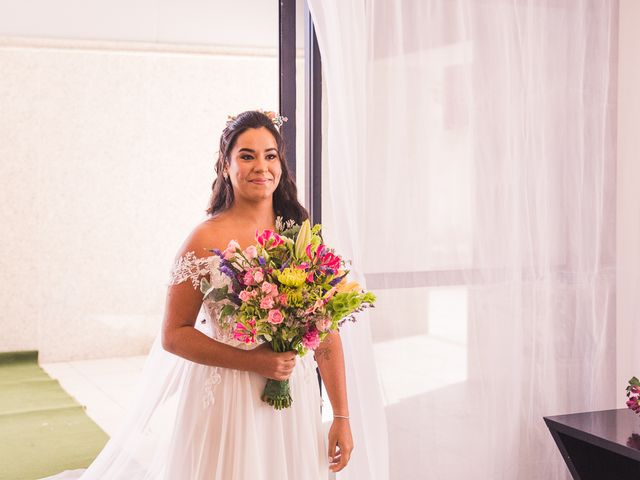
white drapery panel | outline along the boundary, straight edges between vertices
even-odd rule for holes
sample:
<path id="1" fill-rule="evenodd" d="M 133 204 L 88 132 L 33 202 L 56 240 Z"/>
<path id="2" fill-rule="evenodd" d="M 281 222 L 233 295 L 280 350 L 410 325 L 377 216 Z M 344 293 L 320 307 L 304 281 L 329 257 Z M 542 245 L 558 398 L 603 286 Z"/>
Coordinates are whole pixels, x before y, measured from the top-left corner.
<path id="1" fill-rule="evenodd" d="M 365 1 L 309 0 L 322 56 L 327 108 L 327 146 L 322 155 L 328 178 L 322 193 L 329 199 L 323 217 L 327 239 L 354 261 L 354 267 L 379 298 L 378 308 L 369 315 L 375 362 L 383 393 L 389 443 L 389 470 L 391 479 L 566 479 L 569 475 L 541 418 L 546 415 L 616 407 L 615 378 L 615 154 L 617 10 L 616 1 L 504 0 L 369 0 Z M 374 466 L 376 457 L 368 456 L 369 467 L 383 476 L 385 465 Z M 361 327 L 359 346 L 367 345 L 368 331 Z M 358 465 L 347 468 L 343 478 L 370 478 L 352 476 Z"/>
<path id="2" fill-rule="evenodd" d="M 323 78 L 331 92 L 341 92 L 329 98 L 329 109 L 336 114 L 330 116 L 328 135 L 332 151 L 340 151 L 342 160 L 337 168 L 331 163 L 322 167 L 328 170 L 330 192 L 322 191 L 326 199 L 348 202 L 350 208 L 340 209 L 338 205 L 332 205 L 327 213 L 323 212 L 323 234 L 328 244 L 335 247 L 346 258 L 353 262 L 350 277 L 367 286 L 360 266 L 364 263 L 362 244 L 364 203 L 360 201 L 363 190 L 363 177 L 359 174 L 364 164 L 366 146 L 363 135 L 354 135 L 352 125 L 365 123 L 365 93 L 362 88 L 365 81 L 366 56 L 364 2 L 308 2 L 317 30 L 318 40 L 323 52 L 330 50 L 341 73 Z M 349 406 L 355 447 L 348 468 L 337 474 L 337 478 L 345 480 L 388 480 L 388 436 L 384 409 L 376 373 L 368 312 L 358 314 L 359 321 L 342 329 L 341 334 L 344 347 Z M 340 49 L 341 42 L 348 42 L 350 48 Z M 331 212 L 338 214 L 334 219 Z"/>

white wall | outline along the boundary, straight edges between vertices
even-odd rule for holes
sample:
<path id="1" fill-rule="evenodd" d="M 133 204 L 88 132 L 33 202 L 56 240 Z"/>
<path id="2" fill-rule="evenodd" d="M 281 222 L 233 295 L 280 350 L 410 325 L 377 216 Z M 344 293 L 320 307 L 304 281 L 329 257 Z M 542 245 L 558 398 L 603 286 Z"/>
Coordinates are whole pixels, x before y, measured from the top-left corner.
<path id="1" fill-rule="evenodd" d="M 227 114 L 253 108 L 278 109 L 278 0 L 187 0 L 146 0 L 101 2 L 29 0 L 19 2 L 0 0 L 0 179 L 0 235 L 3 254 L 0 258 L 0 351 L 37 349 L 43 362 L 145 353 L 158 330 L 164 305 L 165 281 L 176 251 L 191 228 L 202 219 L 209 195 L 219 135 Z M 298 130 L 303 135 L 303 62 L 298 52 Z M 304 199 L 303 141 L 297 145 L 300 194 Z M 298 46 L 303 46 L 302 0 L 298 0 Z"/>
<path id="2" fill-rule="evenodd" d="M 1 0 L 0 5 L 0 35 L 81 39 L 175 43 L 193 43 L 213 45 L 277 47 L 278 1 L 250 0 L 236 0 L 232 2 L 221 0 L 128 0 L 95 1 L 77 0 L 59 0 L 54 2 L 46 0 Z M 251 12 L 251 20 L 246 18 L 247 12 Z"/>
<path id="3" fill-rule="evenodd" d="M 153 49 L 133 43 L 48 40 L 7 37 L 0 39 L 0 178 L 0 224 L 3 254 L 0 258 L 0 308 L 0 351 L 38 349 L 43 362 L 146 353 L 161 323 L 166 278 L 177 249 L 193 226 L 203 218 L 210 190 L 219 135 L 227 115 L 251 108 L 278 109 L 278 66 L 275 52 L 154 44 Z"/>
<path id="4" fill-rule="evenodd" d="M 640 376 L 640 364 L 638 350 L 640 343 L 640 133 L 638 129 L 640 122 L 640 63 L 638 53 L 640 46 L 640 3 L 636 0 L 620 0 L 619 31 L 618 130 L 617 220 L 617 331 L 618 391 L 621 406 L 627 381 L 633 376 Z"/>

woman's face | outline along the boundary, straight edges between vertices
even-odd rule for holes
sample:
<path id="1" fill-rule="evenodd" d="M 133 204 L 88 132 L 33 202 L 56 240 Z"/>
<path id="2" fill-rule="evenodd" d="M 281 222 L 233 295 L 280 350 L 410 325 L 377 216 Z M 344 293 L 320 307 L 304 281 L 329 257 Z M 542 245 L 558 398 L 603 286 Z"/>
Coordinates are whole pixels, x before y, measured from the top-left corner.
<path id="1" fill-rule="evenodd" d="M 279 182 L 282 172 L 281 163 L 275 139 L 266 127 L 256 129 L 252 128 L 248 129 L 237 137 L 235 145 L 230 154 L 230 162 L 227 169 L 236 199 L 240 197 L 250 201 L 255 201 L 271 197 Z"/>

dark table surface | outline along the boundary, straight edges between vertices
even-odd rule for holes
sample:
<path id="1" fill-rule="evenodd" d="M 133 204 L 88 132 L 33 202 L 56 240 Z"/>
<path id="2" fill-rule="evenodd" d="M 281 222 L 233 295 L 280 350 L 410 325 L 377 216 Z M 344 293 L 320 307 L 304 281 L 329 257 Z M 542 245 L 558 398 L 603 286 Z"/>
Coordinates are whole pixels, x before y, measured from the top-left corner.
<path id="1" fill-rule="evenodd" d="M 640 461 L 640 415 L 635 414 L 629 408 L 589 412 L 552 416 L 543 418 L 549 427 L 563 433 L 634 459 Z"/>

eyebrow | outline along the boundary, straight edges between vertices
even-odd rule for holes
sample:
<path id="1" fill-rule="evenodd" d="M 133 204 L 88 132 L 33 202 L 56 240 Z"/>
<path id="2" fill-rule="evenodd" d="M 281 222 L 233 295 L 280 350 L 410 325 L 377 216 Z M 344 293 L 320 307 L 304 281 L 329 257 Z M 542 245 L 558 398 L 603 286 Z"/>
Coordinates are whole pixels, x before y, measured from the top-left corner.
<path id="1" fill-rule="evenodd" d="M 255 150 L 247 148 L 243 148 L 239 149 L 239 152 L 246 151 L 251 153 L 255 153 Z M 275 148 L 269 148 L 264 151 L 266 152 L 273 151 L 277 152 L 277 149 Z"/>

